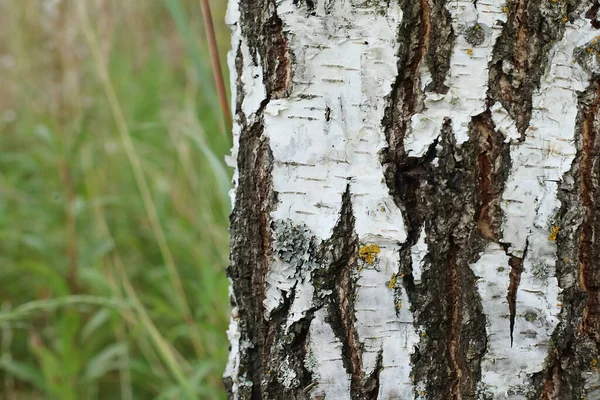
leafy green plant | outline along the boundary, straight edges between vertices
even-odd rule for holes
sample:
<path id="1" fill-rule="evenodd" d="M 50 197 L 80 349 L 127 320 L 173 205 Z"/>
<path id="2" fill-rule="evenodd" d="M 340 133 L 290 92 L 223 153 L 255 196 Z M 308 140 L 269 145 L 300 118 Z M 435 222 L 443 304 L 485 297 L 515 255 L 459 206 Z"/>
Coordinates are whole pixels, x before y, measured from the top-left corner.
<path id="1" fill-rule="evenodd" d="M 166 0 L 162 2 L 119 2 L 111 0 L 71 2 L 37 1 L 0 3 L 0 111 L 0 156 L 0 348 L 0 399 L 147 399 L 224 398 L 221 381 L 227 353 L 228 298 L 224 267 L 227 263 L 230 171 L 225 168 L 223 158 L 231 146 L 217 105 L 200 15 L 200 5 L 194 0 Z M 226 47 L 227 32 L 222 23 L 224 3 L 213 3 L 219 38 Z"/>

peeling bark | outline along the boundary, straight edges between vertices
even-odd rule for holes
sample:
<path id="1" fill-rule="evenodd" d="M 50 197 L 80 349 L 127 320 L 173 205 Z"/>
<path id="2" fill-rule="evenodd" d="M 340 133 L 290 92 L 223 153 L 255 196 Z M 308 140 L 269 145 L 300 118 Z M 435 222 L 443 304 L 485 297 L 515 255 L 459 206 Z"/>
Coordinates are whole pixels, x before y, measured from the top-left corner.
<path id="1" fill-rule="evenodd" d="M 230 0 L 227 20 L 233 31 L 229 61 L 235 118 L 231 166 L 235 168 L 232 196 L 230 277 L 233 314 L 228 334 L 232 345 L 224 380 L 231 399 L 579 399 L 600 397 L 600 271 L 599 267 L 600 137 L 600 37 L 597 2 L 578 0 L 418 0 Z"/>

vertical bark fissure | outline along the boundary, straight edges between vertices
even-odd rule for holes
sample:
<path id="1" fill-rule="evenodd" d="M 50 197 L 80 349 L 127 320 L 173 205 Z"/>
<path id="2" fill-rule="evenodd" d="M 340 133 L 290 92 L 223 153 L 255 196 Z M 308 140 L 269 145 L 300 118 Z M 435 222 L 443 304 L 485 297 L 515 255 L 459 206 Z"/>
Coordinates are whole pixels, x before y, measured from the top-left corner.
<path id="1" fill-rule="evenodd" d="M 485 321 L 476 287 L 475 277 L 468 266 L 476 260 L 484 242 L 477 230 L 477 211 L 479 198 L 476 169 L 480 145 L 468 142 L 458 149 L 453 140 L 451 121 L 447 120 L 441 132 L 441 139 L 433 143 L 423 158 L 405 157 L 403 165 L 397 166 L 396 195 L 399 203 L 406 207 L 406 219 L 417 224 L 409 229 L 414 235 L 401 250 L 401 267 L 399 273 L 403 278 L 415 316 L 415 325 L 421 330 L 421 340 L 412 361 L 418 396 L 433 398 L 476 399 L 476 387 L 480 377 L 480 362 L 486 344 Z M 424 260 L 426 265 L 419 280 L 414 279 L 411 255 L 411 247 L 417 239 L 423 223 L 428 250 Z M 447 293 L 442 297 L 437 297 L 434 293 Z"/>
<path id="2" fill-rule="evenodd" d="M 268 332 L 262 314 L 265 285 L 265 276 L 269 265 L 271 250 L 270 218 L 269 213 L 276 199 L 271 187 L 270 172 L 272 160 L 268 143 L 262 135 L 262 125 L 258 122 L 252 126 L 241 130 L 240 145 L 241 150 L 238 160 L 239 181 L 235 207 L 230 220 L 230 234 L 238 239 L 232 243 L 231 258 L 228 274 L 232 281 L 236 304 L 239 309 L 239 326 L 243 337 L 254 345 L 251 349 L 241 354 L 240 366 L 246 376 L 252 383 L 252 391 L 240 392 L 241 397 L 262 396 L 260 385 L 262 375 L 266 372 L 265 365 L 266 358 L 264 343 L 267 342 Z"/>
<path id="3" fill-rule="evenodd" d="M 264 84 L 267 90 L 267 98 L 272 99 L 282 98 L 290 94 L 292 83 L 292 65 L 293 55 L 283 32 L 283 22 L 277 14 L 277 7 L 274 0 L 247 0 L 240 8 L 240 23 L 242 30 L 242 34 L 251 52 L 253 64 L 258 65 L 260 59 L 264 78 Z"/>
<path id="4" fill-rule="evenodd" d="M 450 370 L 448 378 L 448 393 L 443 392 L 439 393 L 454 399 L 474 399 L 476 395 L 476 385 L 480 378 L 480 361 L 486 346 L 485 317 L 483 313 L 474 275 L 470 268 L 470 264 L 477 260 L 485 242 L 477 230 L 477 216 L 476 212 L 478 199 L 476 165 L 477 161 L 477 137 L 458 148 L 454 146 L 452 127 L 448 120 L 442 132 L 441 148 L 437 153 L 437 166 L 433 170 L 433 179 L 426 195 L 430 200 L 431 213 L 427 218 L 426 231 L 428 240 L 431 273 L 428 277 L 429 284 L 442 283 L 446 282 L 448 293 L 447 303 L 441 311 L 446 325 L 440 333 L 447 338 L 447 348 Z M 428 324 L 424 344 L 428 346 L 435 346 L 433 340 L 437 334 L 434 326 Z M 435 265 L 447 266 L 446 277 Z M 427 280 L 424 272 L 423 289 Z M 441 275 L 441 281 L 434 275 Z M 430 331 L 433 337 L 428 341 Z"/>
<path id="5" fill-rule="evenodd" d="M 510 267 L 509 278 L 510 278 L 507 293 L 507 300 L 509 307 L 509 331 L 511 347 L 513 346 L 514 340 L 514 332 L 517 303 L 517 292 L 520 284 L 523 271 L 523 261 L 526 257 L 528 244 L 526 244 L 522 257 L 511 256 L 508 261 Z"/>

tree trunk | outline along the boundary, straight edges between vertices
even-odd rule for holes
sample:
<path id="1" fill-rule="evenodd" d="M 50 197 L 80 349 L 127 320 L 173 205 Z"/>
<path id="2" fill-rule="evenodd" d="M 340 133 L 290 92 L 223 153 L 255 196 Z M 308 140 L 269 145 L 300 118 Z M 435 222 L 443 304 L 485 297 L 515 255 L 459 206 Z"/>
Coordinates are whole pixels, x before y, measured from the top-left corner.
<path id="1" fill-rule="evenodd" d="M 231 0 L 227 18 L 233 33 L 229 60 L 235 116 L 233 158 L 236 169 L 231 220 L 231 261 L 228 272 L 232 285 L 231 353 L 224 380 L 232 399 L 600 399 L 600 216 L 598 212 L 600 165 L 596 156 L 600 149 L 600 36 L 596 2 L 569 0 Z"/>

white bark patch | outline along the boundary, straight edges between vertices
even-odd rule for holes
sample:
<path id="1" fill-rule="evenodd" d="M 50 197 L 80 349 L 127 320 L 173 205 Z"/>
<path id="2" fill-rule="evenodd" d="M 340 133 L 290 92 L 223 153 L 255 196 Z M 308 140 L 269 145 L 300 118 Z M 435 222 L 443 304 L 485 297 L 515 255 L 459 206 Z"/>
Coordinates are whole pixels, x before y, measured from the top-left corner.
<path id="1" fill-rule="evenodd" d="M 305 316 L 307 311 L 312 307 L 312 301 L 314 293 L 314 286 L 308 281 L 300 282 L 296 288 L 296 296 L 294 301 L 291 306 L 289 319 L 286 322 L 286 329 L 289 329 L 292 325 L 294 323 L 300 320 Z"/>
<path id="2" fill-rule="evenodd" d="M 493 394 L 502 395 L 506 392 L 507 385 L 511 383 L 506 381 L 504 375 L 513 371 L 512 363 L 518 366 L 524 362 L 520 357 L 520 350 L 511 347 L 509 332 L 509 308 L 506 294 L 509 286 L 508 263 L 509 258 L 498 244 L 492 243 L 486 249 L 477 262 L 470 267 L 478 278 L 477 285 L 482 301 L 483 310 L 486 316 L 486 330 L 488 338 L 487 351 L 482 362 L 482 381 L 488 388 L 493 389 Z M 516 356 L 520 359 L 512 360 Z M 524 364 L 528 364 L 526 358 Z"/>
<path id="3" fill-rule="evenodd" d="M 413 277 L 415 284 L 421 283 L 422 268 L 424 267 L 424 258 L 428 252 L 428 247 L 425 241 L 426 234 L 423 226 L 421 230 L 416 244 L 412 246 L 411 250 L 412 272 Z"/>
<path id="4" fill-rule="evenodd" d="M 345 371 L 342 359 L 342 347 L 340 342 L 336 337 L 330 325 L 325 321 L 327 314 L 324 309 L 316 311 L 309 330 L 309 353 L 306 360 L 305 365 L 308 370 L 312 372 L 317 384 L 310 392 L 312 399 L 317 397 L 335 400 L 346 400 L 350 398 L 350 376 Z"/>
<path id="5" fill-rule="evenodd" d="M 452 26 L 457 35 L 451 59 L 451 67 L 445 83 L 450 88 L 446 94 L 427 92 L 425 99 L 425 111 L 412 116 L 410 132 L 405 137 L 404 145 L 409 155 L 415 157 L 422 157 L 428 148 L 439 135 L 444 119 L 451 118 L 453 130 L 458 146 L 468 140 L 468 129 L 472 117 L 485 111 L 485 103 L 488 81 L 488 63 L 491 59 L 493 47 L 502 29 L 500 22 L 506 21 L 506 15 L 501 11 L 504 1 L 487 0 L 474 2 L 470 0 L 448 1 L 447 8 L 452 16 Z M 467 42 L 467 36 L 476 34 L 479 29 L 484 35 L 483 43 L 476 45 Z"/>
<path id="6" fill-rule="evenodd" d="M 227 63 L 232 75 L 230 81 L 231 104 L 230 109 L 234 112 L 232 124 L 232 135 L 233 143 L 231 155 L 225 157 L 225 161 L 228 166 L 234 169 L 233 182 L 232 188 L 230 189 L 229 194 L 232 210 L 235 206 L 235 195 L 238 183 L 238 179 L 239 175 L 237 167 L 237 159 L 239 148 L 239 136 L 241 131 L 241 127 L 239 123 L 235 112 L 237 105 L 237 88 L 235 76 L 236 69 L 235 64 L 236 57 L 240 43 L 242 39 L 241 34 L 241 29 L 239 25 L 240 12 L 238 0 L 229 0 L 225 21 L 230 28 L 231 32 L 231 48 L 227 55 Z"/>
<path id="7" fill-rule="evenodd" d="M 585 381 L 584 387 L 586 392 L 585 400 L 600 400 L 600 375 L 598 367 L 595 364 L 593 367 L 593 371 L 583 373 L 583 377 Z"/>
<path id="8" fill-rule="evenodd" d="M 505 136 L 505 143 L 513 142 L 520 139 L 520 135 L 517 129 L 516 123 L 510 116 L 506 110 L 500 102 L 496 102 L 490 109 L 493 122 L 497 131 L 498 131 Z"/>
<path id="9" fill-rule="evenodd" d="M 471 267 L 478 280 L 478 290 L 482 299 L 483 310 L 486 316 L 486 329 L 488 338 L 487 351 L 482 362 L 482 390 L 496 398 L 505 398 L 516 399 L 527 390 L 529 376 L 541 369 L 548 350 L 548 341 L 557 323 L 556 317 L 558 298 L 557 285 L 541 284 L 539 279 L 531 273 L 531 258 L 527 257 L 519 288 L 517 303 L 517 312 L 514 331 L 514 341 L 512 345 L 509 330 L 509 307 L 507 299 L 507 293 L 510 281 L 509 276 L 510 269 L 508 265 L 509 257 L 498 244 L 491 243 L 479 260 Z"/>
<path id="10" fill-rule="evenodd" d="M 224 377 L 232 379 L 232 393 L 235 399 L 237 397 L 239 390 L 239 382 L 238 382 L 240 358 L 240 334 L 238 325 L 239 311 L 237 307 L 234 307 L 231 312 L 230 323 L 227 331 L 227 335 L 231 348 L 229 353 L 228 360 L 224 374 Z M 230 283 L 229 292 L 230 297 L 234 297 L 232 285 Z"/>
<path id="11" fill-rule="evenodd" d="M 567 23 L 566 31 L 562 40 L 553 47 L 549 67 L 541 82 L 540 89 L 534 93 L 532 118 L 524 142 L 511 146 L 512 169 L 503 196 L 502 207 L 506 217 L 503 227 L 503 242 L 510 244 L 510 253 L 517 256 L 522 256 L 529 235 L 536 218 L 547 218 L 538 209 L 542 198 L 547 195 L 556 197 L 556 187 L 552 183 L 558 182 L 570 167 L 576 153 L 574 142 L 575 121 L 577 113 L 577 91 L 583 90 L 588 77 L 573 58 L 573 50 L 593 39 L 594 33 L 582 18 L 572 23 Z"/>
<path id="12" fill-rule="evenodd" d="M 263 304 L 265 308 L 265 319 L 269 319 L 272 311 L 282 304 L 286 295 L 297 285 L 299 277 L 296 274 L 296 267 L 280 260 L 274 260 L 270 266 L 266 277 L 267 285 Z M 296 318 L 298 312 L 302 313 L 302 308 L 298 301 L 295 301 L 292 310 L 293 316 L 291 323 L 301 318 L 301 314 Z M 303 302 L 310 304 L 312 298 L 312 292 L 310 297 Z M 307 297 L 309 293 L 303 293 Z"/>
<path id="13" fill-rule="evenodd" d="M 398 269 L 398 253 L 399 247 L 396 243 L 379 241 L 378 247 L 380 252 L 372 262 L 367 261 L 361 263 L 362 267 L 360 273 L 358 297 L 355 306 L 357 322 L 356 328 L 359 337 L 364 344 L 363 355 L 363 374 L 370 375 L 374 370 L 379 353 L 383 351 L 382 369 L 380 373 L 380 382 L 379 399 L 396 399 L 412 398 L 414 389 L 411 377 L 410 355 L 419 339 L 414 328 L 412 314 L 409 309 L 409 303 L 407 295 L 403 289 L 400 298 L 394 296 L 393 288 L 400 285 L 400 277 L 396 278 L 395 274 Z"/>
<path id="14" fill-rule="evenodd" d="M 284 23 L 286 35 L 297 62 L 293 78 L 294 88 L 289 98 L 272 101 L 266 106 L 265 125 L 276 162 L 273 174 L 275 190 L 279 193 L 280 202 L 273 216 L 274 220 L 288 218 L 305 223 L 319 239 L 330 237 L 340 212 L 341 196 L 351 182 L 357 234 L 373 234 L 401 241 L 405 239 L 404 224 L 400 212 L 393 202 L 384 183 L 378 153 L 386 143 L 380 124 L 385 106 L 385 97 L 389 92 L 396 74 L 396 30 L 401 13 L 397 6 L 386 11 L 387 16 L 377 15 L 379 5 L 363 9 L 348 2 L 331 4 L 326 16 L 323 1 L 317 4 L 317 15 L 309 16 L 290 1 L 278 1 L 278 12 Z"/>
<path id="15" fill-rule="evenodd" d="M 265 110 L 265 131 L 269 139 L 275 161 L 273 172 L 273 186 L 278 195 L 278 204 L 272 215 L 273 220 L 288 220 L 304 224 L 320 241 L 329 238 L 340 215 L 342 196 L 349 184 L 357 234 L 362 244 L 375 244 L 383 250 L 378 256 L 378 268 L 363 269 L 358 281 L 356 327 L 360 342 L 364 344 L 363 373 L 368 375 L 375 367 L 378 353 L 383 351 L 383 369 L 380 376 L 380 398 L 409 398 L 413 391 L 410 379 L 410 355 L 418 338 L 414 331 L 407 297 L 396 299 L 389 285 L 391 277 L 398 269 L 398 248 L 407 239 L 402 215 L 388 192 L 378 154 L 386 143 L 381 123 L 388 95 L 397 73 L 396 38 L 401 12 L 397 3 L 345 1 L 334 2 L 316 1 L 313 15 L 307 15 L 307 10 L 294 4 L 293 0 L 278 0 L 276 4 L 288 43 L 295 57 L 293 89 L 287 98 L 270 101 Z M 328 326 L 311 326 L 310 344 L 321 378 L 316 389 L 330 398 L 350 398 L 348 377 L 338 357 L 339 344 Z M 272 263 L 269 273 L 269 285 L 280 289 L 298 285 L 287 326 L 302 317 L 312 302 L 313 290 L 278 263 Z M 279 304 L 281 297 L 266 300 L 267 313 Z M 397 317 L 395 309 L 399 302 L 404 305 Z M 316 321 L 324 318 L 320 314 L 314 317 L 314 324 L 324 324 Z"/>
<path id="16" fill-rule="evenodd" d="M 510 268 L 508 264 L 509 257 L 497 244 L 491 244 L 477 263 L 471 267 L 479 279 L 478 285 L 488 325 L 488 350 L 482 365 L 483 392 L 492 394 L 494 398 L 523 398 L 528 389 L 529 377 L 543 368 L 550 338 L 558 322 L 557 316 L 560 310 L 558 281 L 555 276 L 556 245 L 554 241 L 559 227 L 554 224 L 553 218 L 560 204 L 557 198 L 558 183 L 565 172 L 569 170 L 576 153 L 574 142 L 575 120 L 577 112 L 577 90 L 583 90 L 588 77 L 573 60 L 573 50 L 592 39 L 594 34 L 583 19 L 567 24 L 565 36 L 551 49 L 549 66 L 541 82 L 540 89 L 534 93 L 532 118 L 524 141 L 511 146 L 512 167 L 503 196 L 502 207 L 505 217 L 502 242 L 510 244 L 508 255 L 523 257 L 526 246 L 527 250 L 517 296 L 513 346 L 511 347 L 509 332 L 509 311 L 506 295 L 508 289 Z M 511 124 L 507 122 L 505 112 L 496 106 L 493 116 L 498 129 L 507 129 L 506 136 L 510 138 Z"/>
<path id="17" fill-rule="evenodd" d="M 241 48 L 244 65 L 241 80 L 244 85 L 244 97 L 242 103 L 242 111 L 250 125 L 254 120 L 255 113 L 259 110 L 261 103 L 266 97 L 266 89 L 263 83 L 263 75 L 261 59 L 258 52 L 255 54 L 256 62 L 254 62 L 246 41 L 242 39 L 241 44 Z"/>

